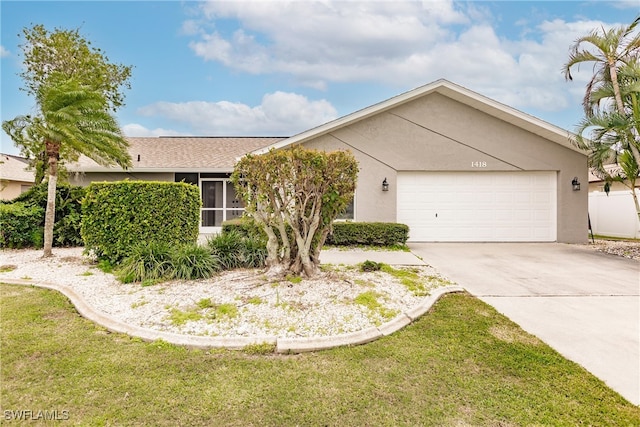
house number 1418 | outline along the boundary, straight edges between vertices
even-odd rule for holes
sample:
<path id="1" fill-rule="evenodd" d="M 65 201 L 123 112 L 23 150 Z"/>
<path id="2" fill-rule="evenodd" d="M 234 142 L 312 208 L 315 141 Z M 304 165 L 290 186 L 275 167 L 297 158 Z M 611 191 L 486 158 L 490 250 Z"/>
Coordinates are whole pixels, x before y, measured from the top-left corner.
<path id="1" fill-rule="evenodd" d="M 475 161 L 471 162 L 471 167 L 474 168 L 486 168 L 487 166 L 487 162 L 485 161 Z"/>

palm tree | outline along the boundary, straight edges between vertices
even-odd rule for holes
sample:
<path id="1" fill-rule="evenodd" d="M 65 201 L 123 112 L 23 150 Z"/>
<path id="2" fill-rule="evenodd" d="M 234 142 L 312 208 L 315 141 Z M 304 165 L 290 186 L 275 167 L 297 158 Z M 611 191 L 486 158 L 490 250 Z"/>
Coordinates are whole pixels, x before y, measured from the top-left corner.
<path id="1" fill-rule="evenodd" d="M 594 74 L 587 86 L 583 103 L 586 115 L 590 116 L 593 112 L 592 93 L 604 84 L 611 83 L 616 107 L 619 113 L 623 111 L 624 107 L 618 80 L 618 68 L 622 65 L 637 57 L 640 47 L 640 34 L 633 34 L 636 27 L 640 22 L 640 15 L 630 25 L 613 28 L 609 30 L 602 28 L 602 32 L 595 30 L 589 34 L 577 39 L 571 49 L 568 62 L 562 67 L 566 79 L 572 80 L 571 69 L 575 65 L 579 66 L 583 62 L 594 62 Z M 583 48 L 583 44 L 588 44 L 587 48 Z"/>
<path id="2" fill-rule="evenodd" d="M 45 218 L 44 257 L 52 256 L 53 230 L 55 219 L 55 202 L 59 160 L 76 161 L 80 155 L 84 155 L 103 165 L 117 164 L 126 169 L 132 163 L 127 151 L 128 143 L 124 138 L 116 121 L 109 111 L 109 104 L 103 94 L 87 87 L 72 79 L 65 79 L 59 75 L 53 75 L 46 84 L 41 86 L 36 96 L 40 112 L 38 116 L 19 116 L 2 124 L 3 128 L 18 145 L 25 147 L 38 147 L 46 153 L 48 180 L 48 194 Z"/>
<path id="3" fill-rule="evenodd" d="M 589 151 L 589 165 L 595 175 L 605 180 L 605 188 L 607 192 L 611 182 L 615 181 L 620 182 L 630 189 L 634 202 L 638 219 L 640 222 L 640 205 L 635 189 L 640 167 L 635 154 L 640 143 L 640 92 L 630 92 L 625 98 L 627 106 L 625 114 L 621 114 L 616 111 L 610 112 L 599 112 L 582 120 L 577 133 L 576 143 L 579 147 Z M 618 164 L 617 168 L 609 169 L 606 165 Z M 590 138 L 583 137 L 585 133 L 589 134 Z"/>

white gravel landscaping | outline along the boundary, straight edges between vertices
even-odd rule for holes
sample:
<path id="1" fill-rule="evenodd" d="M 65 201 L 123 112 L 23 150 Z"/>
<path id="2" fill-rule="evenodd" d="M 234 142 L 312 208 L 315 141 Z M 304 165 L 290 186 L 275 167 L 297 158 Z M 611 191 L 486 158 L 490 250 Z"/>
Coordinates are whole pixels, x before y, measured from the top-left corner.
<path id="1" fill-rule="evenodd" d="M 21 279 L 36 284 L 41 282 L 61 284 L 70 287 L 98 312 L 133 326 L 188 335 L 227 337 L 273 336 L 282 338 L 323 337 L 363 330 L 383 323 L 419 304 L 432 289 L 453 284 L 428 266 L 405 267 L 416 271 L 422 279 L 424 291 L 412 292 L 397 278 L 382 272 L 362 273 L 353 266 L 330 266 L 317 278 L 296 283 L 286 280 L 275 282 L 269 281 L 260 270 L 240 270 L 221 273 L 208 280 L 166 282 L 144 287 L 139 284 L 122 284 L 111 275 L 101 272 L 92 261 L 82 254 L 82 248 L 54 248 L 54 258 L 43 259 L 41 250 L 1 250 L 0 255 L 0 279 Z"/>

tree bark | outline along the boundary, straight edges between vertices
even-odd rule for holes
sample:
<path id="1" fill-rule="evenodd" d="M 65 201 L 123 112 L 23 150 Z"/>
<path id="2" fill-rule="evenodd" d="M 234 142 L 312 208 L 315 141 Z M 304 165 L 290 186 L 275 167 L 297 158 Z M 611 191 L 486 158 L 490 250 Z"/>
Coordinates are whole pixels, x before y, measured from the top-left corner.
<path id="1" fill-rule="evenodd" d="M 624 115 L 625 114 L 624 105 L 620 88 L 617 76 L 617 72 L 615 60 L 612 56 L 611 58 L 608 58 L 608 65 L 610 73 L 611 81 L 613 89 L 616 106 L 619 114 Z M 629 143 L 630 149 L 635 159 L 637 164 L 640 165 L 640 152 L 634 143 L 633 133 L 630 130 L 629 135 L 630 138 Z"/>
<path id="2" fill-rule="evenodd" d="M 47 142 L 48 166 L 48 183 L 47 202 L 45 215 L 44 236 L 44 248 L 43 257 L 52 257 L 53 235 L 53 230 L 55 222 L 56 189 L 57 183 L 58 155 L 55 144 Z"/>

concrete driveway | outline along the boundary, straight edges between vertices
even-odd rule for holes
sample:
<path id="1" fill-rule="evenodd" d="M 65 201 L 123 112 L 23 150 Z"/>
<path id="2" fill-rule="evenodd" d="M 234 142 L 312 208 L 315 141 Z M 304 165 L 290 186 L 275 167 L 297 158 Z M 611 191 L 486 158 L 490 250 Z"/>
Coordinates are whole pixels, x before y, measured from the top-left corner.
<path id="1" fill-rule="evenodd" d="M 567 358 L 580 364 L 632 403 L 640 406 L 640 262 L 597 252 L 583 246 L 551 243 L 413 243 L 408 246 L 418 256 L 474 295 L 491 305 L 529 332 L 545 342 Z"/>

